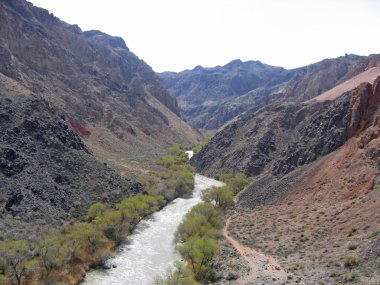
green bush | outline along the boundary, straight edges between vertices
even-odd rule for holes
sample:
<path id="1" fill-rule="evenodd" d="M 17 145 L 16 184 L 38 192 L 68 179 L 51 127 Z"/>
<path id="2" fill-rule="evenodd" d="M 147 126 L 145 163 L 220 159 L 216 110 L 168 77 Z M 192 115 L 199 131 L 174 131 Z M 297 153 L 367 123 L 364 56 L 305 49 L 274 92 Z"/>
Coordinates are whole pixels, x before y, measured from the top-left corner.
<path id="1" fill-rule="evenodd" d="M 195 285 L 200 284 L 194 280 L 192 272 L 189 270 L 183 262 L 176 262 L 174 265 L 174 270 L 169 272 L 166 277 L 167 278 L 159 278 L 155 281 L 155 285 Z"/>
<path id="2" fill-rule="evenodd" d="M 13 283 L 20 285 L 27 272 L 30 267 L 30 262 L 34 256 L 34 245 L 25 240 L 18 240 L 14 241 L 5 241 L 0 243 L 0 267 L 2 272 L 4 272 L 5 277 L 9 279 Z"/>
<path id="3" fill-rule="evenodd" d="M 183 221 L 179 226 L 176 233 L 176 239 L 184 242 L 191 238 L 195 236 L 203 237 L 206 236 L 213 237 L 213 238 L 217 236 L 222 226 L 218 213 L 209 203 L 202 203 L 193 207 L 191 211 L 186 215 Z"/>
<path id="4" fill-rule="evenodd" d="M 205 191 L 202 195 L 202 199 L 207 202 L 211 204 L 216 208 L 220 208 L 224 210 L 231 206 L 233 203 L 233 193 L 228 185 L 223 187 L 214 187 L 210 190 Z"/>
<path id="5" fill-rule="evenodd" d="M 194 179 L 195 169 L 187 163 L 188 157 L 182 147 L 178 145 L 174 145 L 171 149 L 171 155 L 164 156 L 159 159 L 157 163 L 167 169 L 167 171 L 160 173 L 160 178 L 166 182 L 166 189 L 162 191 L 155 191 L 152 187 L 151 183 L 145 183 L 149 185 L 149 192 L 157 192 L 168 200 L 171 200 L 179 196 L 187 196 L 191 195 L 194 187 Z"/>
<path id="6" fill-rule="evenodd" d="M 91 219 L 93 219 L 97 217 L 98 216 L 100 216 L 106 211 L 107 207 L 106 205 L 100 202 L 98 202 L 92 205 L 91 205 L 87 212 L 87 216 Z"/>
<path id="7" fill-rule="evenodd" d="M 221 180 L 229 186 L 229 187 L 233 193 L 235 195 L 245 188 L 249 183 L 247 177 L 243 174 L 237 174 L 239 175 L 228 174 L 226 173 L 221 175 Z"/>
<path id="8" fill-rule="evenodd" d="M 205 237 L 201 238 L 199 237 L 195 237 L 180 245 L 178 249 L 181 255 L 184 259 L 188 260 L 190 266 L 194 274 L 196 280 L 202 280 L 206 276 L 208 269 L 208 264 L 212 259 L 215 254 L 218 250 L 219 246 L 216 240 L 211 238 Z"/>

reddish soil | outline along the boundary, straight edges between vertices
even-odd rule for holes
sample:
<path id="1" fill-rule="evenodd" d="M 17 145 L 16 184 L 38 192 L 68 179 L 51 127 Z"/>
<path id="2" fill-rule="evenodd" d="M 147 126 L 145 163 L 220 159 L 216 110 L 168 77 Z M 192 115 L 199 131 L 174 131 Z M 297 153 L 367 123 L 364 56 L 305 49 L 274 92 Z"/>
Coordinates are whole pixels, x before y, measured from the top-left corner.
<path id="1" fill-rule="evenodd" d="M 335 152 L 304 168 L 289 195 L 272 205 L 260 206 L 253 211 L 242 211 L 237 215 L 229 217 L 227 226 L 229 231 L 226 236 L 234 246 L 248 261 L 252 269 L 250 275 L 246 278 L 252 278 L 255 273 L 255 264 L 249 256 L 255 256 L 256 250 L 260 251 L 275 258 L 284 269 L 292 274 L 291 280 L 295 281 L 299 284 L 333 284 L 344 282 L 376 285 L 380 284 L 380 262 L 379 258 L 380 220 L 380 200 L 379 169 L 369 155 L 371 149 L 380 149 L 380 138 L 375 138 L 363 148 L 359 148 L 361 138 L 353 138 Z M 344 265 L 350 257 L 357 261 L 352 266 Z"/>
<path id="2" fill-rule="evenodd" d="M 69 120 L 66 122 L 69 127 L 70 127 L 76 132 L 80 135 L 84 137 L 87 137 L 91 135 L 91 133 L 87 126 L 83 124 L 79 124 L 72 120 Z"/>
<path id="3" fill-rule="evenodd" d="M 285 281 L 287 278 L 287 274 L 276 259 L 271 256 L 261 253 L 252 248 L 245 246 L 231 236 L 228 231 L 229 229 L 232 216 L 226 220 L 225 225 L 223 229 L 223 235 L 231 244 L 237 251 L 247 262 L 249 266 L 250 270 L 248 275 L 243 276 L 237 280 L 237 284 L 245 284 L 251 280 L 269 280 L 281 282 Z"/>

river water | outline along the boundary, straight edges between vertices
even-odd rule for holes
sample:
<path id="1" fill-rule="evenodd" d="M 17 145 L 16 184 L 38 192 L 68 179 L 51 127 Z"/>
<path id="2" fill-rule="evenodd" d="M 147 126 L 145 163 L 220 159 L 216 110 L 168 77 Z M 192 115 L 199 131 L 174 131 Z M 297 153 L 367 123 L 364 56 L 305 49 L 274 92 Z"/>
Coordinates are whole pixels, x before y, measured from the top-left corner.
<path id="1" fill-rule="evenodd" d="M 155 279 L 159 276 L 163 277 L 178 257 L 175 251 L 174 234 L 177 228 L 185 215 L 192 207 L 201 202 L 201 194 L 202 190 L 216 186 L 222 186 L 223 183 L 198 174 L 195 174 L 195 184 L 192 198 L 185 199 L 181 198 L 176 199 L 170 203 L 160 211 L 155 213 L 148 218 L 139 223 L 135 230 L 127 239 L 127 243 L 117 248 L 112 257 L 105 263 L 110 267 L 115 266 L 117 267 L 106 270 L 94 270 L 89 272 L 81 284 L 90 285 L 112 285 L 116 284 L 131 285 L 148 285 L 153 284 Z"/>

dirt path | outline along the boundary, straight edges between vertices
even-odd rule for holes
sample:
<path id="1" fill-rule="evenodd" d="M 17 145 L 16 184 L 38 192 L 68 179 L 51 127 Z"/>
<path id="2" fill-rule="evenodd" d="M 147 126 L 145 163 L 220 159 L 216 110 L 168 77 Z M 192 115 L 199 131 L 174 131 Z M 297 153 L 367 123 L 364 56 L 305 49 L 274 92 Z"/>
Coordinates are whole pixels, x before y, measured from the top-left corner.
<path id="1" fill-rule="evenodd" d="M 238 241 L 229 235 L 228 229 L 231 222 L 232 214 L 226 221 L 225 225 L 223 229 L 223 234 L 226 238 L 239 253 L 248 263 L 250 268 L 250 271 L 248 275 L 242 277 L 238 280 L 238 284 L 244 285 L 245 284 L 263 284 L 263 282 L 267 282 L 264 284 L 275 284 L 282 283 L 287 280 L 287 274 L 276 259 L 270 256 L 260 253 L 253 249 L 243 245 Z"/>

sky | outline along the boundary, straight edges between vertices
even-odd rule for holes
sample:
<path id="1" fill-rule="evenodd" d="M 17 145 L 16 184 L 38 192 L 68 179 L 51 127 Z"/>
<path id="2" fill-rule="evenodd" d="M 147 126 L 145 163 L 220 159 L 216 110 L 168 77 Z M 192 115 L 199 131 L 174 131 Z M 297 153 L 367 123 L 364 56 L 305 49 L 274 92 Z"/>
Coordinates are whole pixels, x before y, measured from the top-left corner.
<path id="1" fill-rule="evenodd" d="M 150 65 L 156 72 L 191 69 L 198 65 L 209 67 L 225 64 L 235 59 L 248 60 L 259 60 L 264 63 L 287 68 L 293 68 L 303 66 L 329 58 L 339 57 L 346 53 L 350 54 L 367 55 L 380 52 L 380 38 L 378 33 L 380 25 L 380 0 L 106 0 L 28 0 L 35 5 L 47 9 L 62 20 L 70 24 L 78 24 L 83 31 L 96 29 L 112 35 L 122 37 L 131 51 Z"/>

